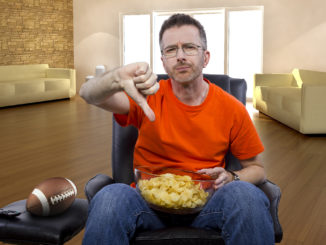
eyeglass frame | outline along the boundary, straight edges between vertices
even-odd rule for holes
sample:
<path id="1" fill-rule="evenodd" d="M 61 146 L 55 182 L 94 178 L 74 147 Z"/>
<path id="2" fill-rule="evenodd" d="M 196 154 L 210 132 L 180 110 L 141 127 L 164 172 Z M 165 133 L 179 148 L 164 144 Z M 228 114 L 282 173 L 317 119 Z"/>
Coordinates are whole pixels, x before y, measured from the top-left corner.
<path id="1" fill-rule="evenodd" d="M 186 44 L 182 44 L 181 47 L 178 47 L 178 45 L 171 45 L 161 50 L 161 54 L 166 58 L 173 58 L 177 56 L 179 50 L 182 49 L 183 53 L 188 56 L 194 56 L 198 55 L 199 51 L 199 49 L 203 49 L 203 50 L 205 49 L 201 46 L 193 43 L 184 43 Z M 196 54 L 188 54 L 184 49 L 186 45 L 191 45 L 196 48 Z M 175 54 L 171 56 L 167 56 L 164 52 L 167 48 L 168 49 L 170 48 L 176 48 Z"/>

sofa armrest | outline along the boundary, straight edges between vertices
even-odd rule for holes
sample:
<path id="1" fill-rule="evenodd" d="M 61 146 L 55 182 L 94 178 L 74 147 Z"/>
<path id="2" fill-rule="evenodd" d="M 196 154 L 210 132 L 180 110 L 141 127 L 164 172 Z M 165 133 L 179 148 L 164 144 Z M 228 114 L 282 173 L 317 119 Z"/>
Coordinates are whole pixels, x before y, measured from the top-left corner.
<path id="1" fill-rule="evenodd" d="M 304 83 L 302 84 L 301 105 L 300 131 L 300 132 L 309 134 L 326 132 L 326 116 L 325 112 L 326 104 L 326 96 L 325 98 L 326 90 L 326 85 L 308 84 Z"/>
<path id="2" fill-rule="evenodd" d="M 294 79 L 292 74 L 255 74 L 254 77 L 254 87 L 259 86 L 269 86 L 288 87 L 294 85 L 295 83 Z"/>
<path id="3" fill-rule="evenodd" d="M 322 72 L 309 70 L 305 70 L 296 68 L 296 69 L 293 70 L 292 73 L 299 87 L 302 87 L 303 84 L 325 85 L 326 85 L 326 72 Z"/>
<path id="4" fill-rule="evenodd" d="M 70 79 L 70 97 L 71 97 L 75 96 L 76 92 L 76 73 L 75 69 L 63 68 L 50 68 L 46 70 L 46 77 L 51 78 L 59 78 Z"/>

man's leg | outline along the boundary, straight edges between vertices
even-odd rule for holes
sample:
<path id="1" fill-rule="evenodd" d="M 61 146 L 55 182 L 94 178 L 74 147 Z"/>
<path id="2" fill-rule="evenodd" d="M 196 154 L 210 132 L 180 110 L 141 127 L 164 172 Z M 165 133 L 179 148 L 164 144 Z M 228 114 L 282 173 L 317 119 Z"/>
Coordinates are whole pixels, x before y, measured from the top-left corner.
<path id="1" fill-rule="evenodd" d="M 255 186 L 249 183 L 241 181 L 234 181 L 224 186 L 220 189 L 216 191 L 210 200 L 201 212 L 192 223 L 192 227 L 211 229 L 215 230 L 218 229 L 222 230 L 222 236 L 227 245 L 240 245 L 244 244 L 257 245 L 270 245 L 274 244 L 274 235 L 273 222 L 269 210 L 269 200 L 261 190 Z"/>
<path id="2" fill-rule="evenodd" d="M 92 200 L 90 206 L 89 215 L 86 226 L 83 242 L 84 245 L 105 244 L 110 244 L 125 245 L 129 244 L 129 240 L 133 237 L 136 229 L 150 230 L 163 228 L 164 226 L 155 214 L 149 208 L 146 203 L 136 190 L 125 184 L 111 184 L 99 191 Z"/>

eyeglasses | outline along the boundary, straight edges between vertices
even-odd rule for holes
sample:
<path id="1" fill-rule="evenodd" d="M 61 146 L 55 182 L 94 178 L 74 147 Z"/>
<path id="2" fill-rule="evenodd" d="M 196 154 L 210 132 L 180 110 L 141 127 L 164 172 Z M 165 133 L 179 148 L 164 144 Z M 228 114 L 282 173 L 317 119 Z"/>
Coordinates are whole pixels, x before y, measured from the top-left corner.
<path id="1" fill-rule="evenodd" d="M 193 56 L 198 55 L 199 51 L 202 47 L 198 45 L 190 43 L 186 44 L 183 44 L 181 47 L 182 51 L 188 56 Z M 163 56 L 167 58 L 171 58 L 176 57 L 179 49 L 179 47 L 175 45 L 176 46 L 170 46 L 166 48 L 161 51 Z"/>

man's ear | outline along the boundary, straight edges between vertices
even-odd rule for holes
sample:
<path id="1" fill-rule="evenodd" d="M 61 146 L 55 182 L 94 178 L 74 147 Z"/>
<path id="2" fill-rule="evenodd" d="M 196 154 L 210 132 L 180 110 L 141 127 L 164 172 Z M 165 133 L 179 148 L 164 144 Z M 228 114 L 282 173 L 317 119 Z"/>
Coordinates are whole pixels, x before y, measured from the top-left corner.
<path id="1" fill-rule="evenodd" d="M 206 50 L 204 52 L 204 57 L 203 68 L 206 68 L 207 64 L 208 65 L 210 58 L 210 52 Z"/>

